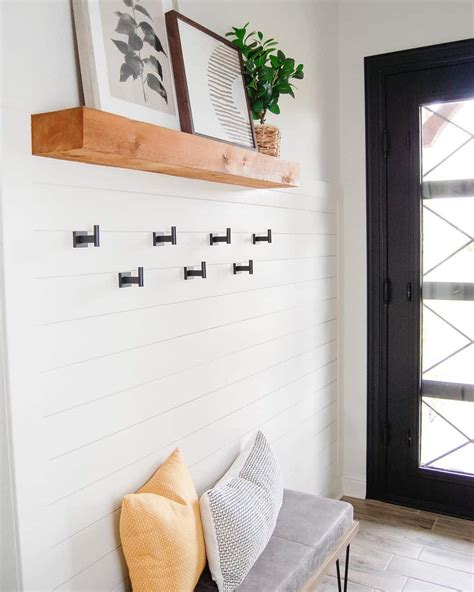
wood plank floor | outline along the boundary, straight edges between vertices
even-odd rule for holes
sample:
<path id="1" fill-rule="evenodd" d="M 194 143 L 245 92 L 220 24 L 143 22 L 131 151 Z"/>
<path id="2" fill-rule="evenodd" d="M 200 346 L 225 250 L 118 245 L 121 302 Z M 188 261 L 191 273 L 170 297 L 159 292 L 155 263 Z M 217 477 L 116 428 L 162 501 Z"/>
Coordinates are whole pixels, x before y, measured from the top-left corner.
<path id="1" fill-rule="evenodd" d="M 450 592 L 454 591 L 474 592 L 474 522 L 403 507 L 376 501 L 351 498 L 342 498 L 354 506 L 354 516 L 360 523 L 360 531 L 351 546 L 348 592 Z M 337 592 L 337 582 L 334 569 L 313 592 Z"/>

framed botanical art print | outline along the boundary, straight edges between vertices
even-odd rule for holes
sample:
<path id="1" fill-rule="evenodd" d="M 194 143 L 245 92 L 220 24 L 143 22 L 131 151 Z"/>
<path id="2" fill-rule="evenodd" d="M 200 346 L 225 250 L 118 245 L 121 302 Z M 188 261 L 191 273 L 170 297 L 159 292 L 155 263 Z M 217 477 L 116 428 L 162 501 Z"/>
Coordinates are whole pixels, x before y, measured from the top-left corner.
<path id="1" fill-rule="evenodd" d="M 86 106 L 118 114 L 135 119 L 179 130 L 179 123 L 162 2 L 161 0 L 73 0 L 74 14 L 84 94 Z"/>
<path id="2" fill-rule="evenodd" d="M 173 67 L 181 126 L 182 131 L 223 141 L 250 149 L 256 149 L 256 141 L 243 74 L 243 65 L 240 50 L 229 41 L 173 10 L 165 15 Z"/>

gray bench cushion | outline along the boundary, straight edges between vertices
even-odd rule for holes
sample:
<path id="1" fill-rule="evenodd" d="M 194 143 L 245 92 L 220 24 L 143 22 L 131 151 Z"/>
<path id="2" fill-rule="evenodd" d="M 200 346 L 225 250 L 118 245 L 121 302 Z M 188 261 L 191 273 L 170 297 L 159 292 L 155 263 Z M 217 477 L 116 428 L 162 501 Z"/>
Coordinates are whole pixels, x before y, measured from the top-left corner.
<path id="1" fill-rule="evenodd" d="M 283 502 L 274 532 L 268 544 L 238 589 L 238 592 L 296 592 L 302 587 L 321 564 L 325 557 L 352 525 L 353 511 L 351 504 L 291 490 L 285 490 Z M 194 592 L 215 592 L 217 588 L 206 568 Z"/>

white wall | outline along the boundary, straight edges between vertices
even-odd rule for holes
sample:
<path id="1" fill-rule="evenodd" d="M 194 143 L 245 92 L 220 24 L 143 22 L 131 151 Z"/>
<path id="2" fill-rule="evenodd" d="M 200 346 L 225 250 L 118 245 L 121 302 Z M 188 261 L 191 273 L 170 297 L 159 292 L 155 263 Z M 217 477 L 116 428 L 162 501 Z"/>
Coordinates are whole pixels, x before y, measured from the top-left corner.
<path id="1" fill-rule="evenodd" d="M 8 417 L 12 433 L 22 579 L 24 590 L 121 590 L 125 576 L 117 533 L 118 510 L 122 494 L 135 490 L 175 446 L 181 446 L 199 491 L 216 481 L 257 427 L 262 427 L 276 448 L 288 487 L 329 495 L 338 494 L 337 443 L 337 302 L 336 266 L 337 146 L 337 11 L 334 5 L 308 2 L 267 4 L 233 2 L 222 12 L 222 2 L 189 5 L 190 15 L 219 30 L 252 16 L 281 38 L 282 46 L 306 63 L 307 79 L 301 83 L 300 99 L 283 104 L 284 156 L 302 161 L 305 184 L 297 191 L 252 190 L 137 172 L 31 157 L 29 114 L 81 104 L 70 7 L 66 0 L 2 0 L 2 99 L 4 166 L 2 184 L 5 298 L 8 372 Z M 72 250 L 72 230 L 90 229 L 97 222 L 103 229 L 100 249 Z M 146 288 L 118 290 L 116 273 L 144 265 Z M 152 248 L 151 232 L 177 225 L 179 246 Z M 183 282 L 182 266 L 203 260 L 209 263 L 208 279 Z M 233 246 L 208 247 L 208 234 L 228 227 L 234 230 Z M 230 263 L 252 257 L 255 261 L 255 276 L 231 276 Z M 274 244 L 251 246 L 250 233 L 272 227 Z"/>
<path id="2" fill-rule="evenodd" d="M 341 342 L 343 350 L 341 362 L 344 418 L 342 428 L 343 439 L 343 489 L 346 494 L 365 498 L 366 411 L 366 232 L 364 84 L 363 59 L 367 56 L 472 37 L 474 30 L 473 24 L 474 4 L 471 0 L 466 1 L 448 0 L 441 2 L 418 0 L 402 1 L 374 0 L 370 2 L 347 0 L 340 3 L 339 36 L 340 67 L 339 72 L 340 163 L 343 192 L 340 226 L 341 256 L 341 289 L 343 296 L 341 303 Z"/>

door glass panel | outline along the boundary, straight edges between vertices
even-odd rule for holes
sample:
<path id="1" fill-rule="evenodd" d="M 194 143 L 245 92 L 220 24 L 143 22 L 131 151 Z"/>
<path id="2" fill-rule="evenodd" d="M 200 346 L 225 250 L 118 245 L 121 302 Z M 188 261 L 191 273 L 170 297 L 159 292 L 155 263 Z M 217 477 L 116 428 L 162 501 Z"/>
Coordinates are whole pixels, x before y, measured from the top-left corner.
<path id="1" fill-rule="evenodd" d="M 422 368 L 420 466 L 452 472 L 474 474 L 474 234 L 474 99 L 461 101 L 426 105 L 420 108 L 421 135 L 422 256 L 423 284 L 421 343 Z"/>

